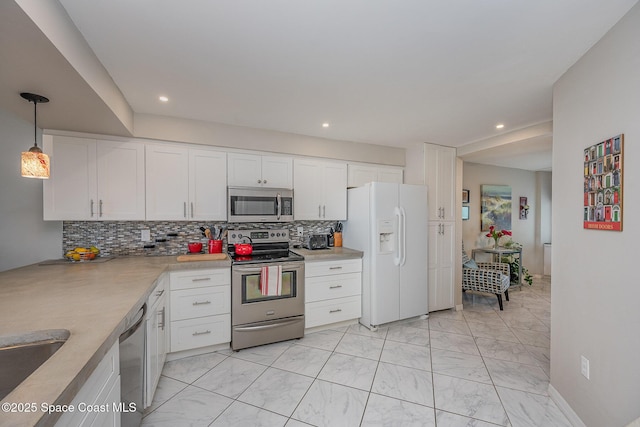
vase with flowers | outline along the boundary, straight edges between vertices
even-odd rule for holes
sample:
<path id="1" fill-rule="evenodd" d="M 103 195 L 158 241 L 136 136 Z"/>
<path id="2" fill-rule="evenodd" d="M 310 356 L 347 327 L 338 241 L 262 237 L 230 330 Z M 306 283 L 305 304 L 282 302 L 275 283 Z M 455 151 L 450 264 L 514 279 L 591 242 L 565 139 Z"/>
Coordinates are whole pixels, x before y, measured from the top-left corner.
<path id="1" fill-rule="evenodd" d="M 512 235 L 511 231 L 507 230 L 496 230 L 495 226 L 491 225 L 489 229 L 489 231 L 486 235 L 486 237 L 489 237 L 494 239 L 494 247 L 496 250 L 499 246 L 499 242 L 500 238 L 506 235 L 506 236 L 510 236 Z"/>

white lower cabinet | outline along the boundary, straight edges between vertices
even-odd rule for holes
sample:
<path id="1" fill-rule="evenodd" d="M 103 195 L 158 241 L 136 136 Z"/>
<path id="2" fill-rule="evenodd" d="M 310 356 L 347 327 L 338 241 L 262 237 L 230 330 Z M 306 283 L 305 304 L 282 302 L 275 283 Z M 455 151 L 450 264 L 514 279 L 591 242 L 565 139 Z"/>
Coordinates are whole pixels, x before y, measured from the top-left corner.
<path id="1" fill-rule="evenodd" d="M 188 270 L 170 273 L 171 290 L 170 295 L 170 351 L 175 352 L 231 342 L 231 307 L 230 268 L 210 269 Z"/>
<path id="2" fill-rule="evenodd" d="M 75 410 L 71 412 L 65 412 L 57 421 L 56 426 L 61 427 L 88 426 L 105 426 L 120 427 L 120 414 L 118 410 L 120 403 L 120 378 L 119 355 L 119 344 L 117 340 L 110 350 L 106 354 L 71 402 Z"/>
<path id="3" fill-rule="evenodd" d="M 455 272 L 454 267 L 455 253 L 455 222 L 429 222 L 428 231 L 429 248 L 428 263 L 429 279 L 428 277 L 429 291 L 428 299 L 429 305 L 429 312 L 447 309 L 451 308 L 455 306 L 454 297 L 454 280 Z"/>
<path id="4" fill-rule="evenodd" d="M 305 328 L 311 328 L 351 320 L 358 319 L 361 315 L 362 259 L 349 259 L 347 260 L 323 261 L 305 261 Z"/>

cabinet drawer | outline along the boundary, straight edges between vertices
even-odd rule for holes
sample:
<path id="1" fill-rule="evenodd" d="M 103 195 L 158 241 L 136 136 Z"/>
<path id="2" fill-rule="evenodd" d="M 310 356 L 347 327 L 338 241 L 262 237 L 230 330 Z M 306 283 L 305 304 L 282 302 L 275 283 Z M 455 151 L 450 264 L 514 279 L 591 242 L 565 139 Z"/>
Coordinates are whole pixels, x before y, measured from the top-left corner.
<path id="1" fill-rule="evenodd" d="M 231 300 L 230 291 L 230 286 L 212 286 L 208 287 L 171 291 L 171 321 L 202 317 L 221 314 L 230 313 Z"/>
<path id="2" fill-rule="evenodd" d="M 352 296 L 350 297 L 336 299 L 309 303 L 305 305 L 305 328 L 309 328 L 348 320 L 361 318 L 361 296 Z"/>
<path id="3" fill-rule="evenodd" d="M 223 268 L 221 269 L 207 269 L 191 270 L 171 273 L 171 290 L 187 289 L 194 288 L 211 286 L 230 285 L 230 268 Z"/>
<path id="4" fill-rule="evenodd" d="M 348 260 L 325 261 L 315 262 L 305 262 L 305 278 L 311 277 L 361 272 L 362 270 L 362 263 L 361 259 L 352 259 Z"/>
<path id="5" fill-rule="evenodd" d="M 212 345 L 230 342 L 231 334 L 231 325 L 230 314 L 225 314 L 221 315 L 193 319 L 174 321 L 171 322 L 171 352 L 186 350 Z"/>
<path id="6" fill-rule="evenodd" d="M 312 277 L 305 279 L 305 302 L 314 302 L 323 300 L 339 298 L 361 294 L 361 273 L 350 273 L 337 275 L 316 277 Z"/>

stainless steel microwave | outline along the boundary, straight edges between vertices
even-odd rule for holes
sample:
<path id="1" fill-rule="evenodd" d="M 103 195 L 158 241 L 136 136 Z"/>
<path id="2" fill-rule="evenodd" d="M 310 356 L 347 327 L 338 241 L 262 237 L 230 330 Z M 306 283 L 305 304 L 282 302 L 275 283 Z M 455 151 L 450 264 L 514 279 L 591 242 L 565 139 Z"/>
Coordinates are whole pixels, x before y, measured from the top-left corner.
<path id="1" fill-rule="evenodd" d="M 228 222 L 284 222 L 293 221 L 293 190 L 288 189 L 228 187 Z"/>

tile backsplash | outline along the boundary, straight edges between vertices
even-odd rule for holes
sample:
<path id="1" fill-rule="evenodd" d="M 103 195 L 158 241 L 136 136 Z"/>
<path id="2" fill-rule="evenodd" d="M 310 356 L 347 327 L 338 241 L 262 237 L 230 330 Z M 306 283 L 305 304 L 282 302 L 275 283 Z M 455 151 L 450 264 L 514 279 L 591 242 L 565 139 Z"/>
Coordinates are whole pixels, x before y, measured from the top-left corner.
<path id="1" fill-rule="evenodd" d="M 63 250 L 66 251 L 74 248 L 94 245 L 101 250 L 101 256 L 146 256 L 179 255 L 187 252 L 187 243 L 195 241 L 206 241 L 199 227 L 208 227 L 212 229 L 215 225 L 234 229 L 269 228 L 289 228 L 292 244 L 301 242 L 297 235 L 297 227 L 303 227 L 305 236 L 310 233 L 328 233 L 331 227 L 335 225 L 336 221 L 297 221 L 285 223 L 238 223 L 189 221 L 63 221 Z M 149 230 L 151 241 L 144 242 L 140 239 L 142 230 Z M 226 240 L 222 246 L 226 249 Z"/>

